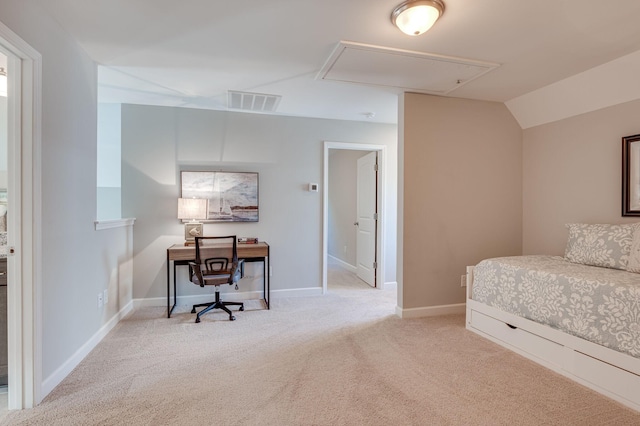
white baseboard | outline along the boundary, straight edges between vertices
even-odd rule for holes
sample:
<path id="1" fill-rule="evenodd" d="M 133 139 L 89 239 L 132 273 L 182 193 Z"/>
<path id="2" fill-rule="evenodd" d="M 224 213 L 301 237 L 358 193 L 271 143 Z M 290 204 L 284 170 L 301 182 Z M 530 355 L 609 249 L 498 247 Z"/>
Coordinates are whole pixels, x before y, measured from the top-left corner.
<path id="1" fill-rule="evenodd" d="M 275 298 L 297 297 L 316 296 L 323 294 L 322 287 L 313 287 L 311 288 L 302 288 L 292 289 L 272 290 L 271 295 Z"/>
<path id="2" fill-rule="evenodd" d="M 285 290 L 271 290 L 271 298 L 298 297 L 322 295 L 322 288 L 316 287 L 314 288 L 284 289 Z M 249 300 L 262 299 L 263 295 L 262 291 L 241 292 L 230 291 L 232 292 L 221 292 L 221 298 L 229 300 Z M 181 305 L 185 306 L 203 303 L 212 302 L 214 294 L 207 294 L 205 295 L 198 295 L 178 296 L 177 305 Z M 141 307 L 157 307 L 162 306 L 166 307 L 167 303 L 167 297 L 161 297 L 138 299 L 133 299 L 134 310 Z"/>
<path id="3" fill-rule="evenodd" d="M 465 302 L 460 304 L 444 305 L 405 309 L 396 306 L 396 315 L 402 318 L 415 318 L 455 314 L 464 314 L 466 311 L 466 306 Z"/>
<path id="4" fill-rule="evenodd" d="M 233 291 L 221 292 L 221 297 L 225 300 L 245 300 L 262 299 L 262 291 L 251 291 L 249 292 Z M 211 294 L 178 296 L 177 305 L 190 305 L 211 302 L 214 298 L 213 290 Z M 167 306 L 167 300 L 166 296 L 161 297 L 138 299 L 133 299 L 134 309 L 142 307 L 148 307 Z"/>
<path id="5" fill-rule="evenodd" d="M 383 289 L 386 290 L 393 290 L 397 291 L 397 282 L 385 282 L 384 285 Z"/>
<path id="6" fill-rule="evenodd" d="M 71 372 L 100 342 L 115 326 L 123 318 L 133 310 L 133 302 L 130 302 L 108 321 L 83 345 L 65 362 L 53 373 L 42 382 L 41 392 L 42 398 L 49 394 L 52 390 L 66 378 Z"/>
<path id="7" fill-rule="evenodd" d="M 336 256 L 327 255 L 328 259 L 329 259 L 333 262 L 337 263 L 342 267 L 353 273 L 357 273 L 357 267 L 353 265 L 347 263 L 340 259 L 335 257 Z"/>

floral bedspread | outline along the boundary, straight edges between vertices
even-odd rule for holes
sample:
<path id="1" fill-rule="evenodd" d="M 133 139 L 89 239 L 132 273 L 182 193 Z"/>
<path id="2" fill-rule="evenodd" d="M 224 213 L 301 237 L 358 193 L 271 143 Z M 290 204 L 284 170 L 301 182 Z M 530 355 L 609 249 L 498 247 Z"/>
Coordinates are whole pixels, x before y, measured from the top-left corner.
<path id="1" fill-rule="evenodd" d="M 559 256 L 519 256 L 483 260 L 474 269 L 473 299 L 507 312 L 526 318 L 618 351 L 640 358 L 640 274 L 614 269 L 572 263 Z"/>

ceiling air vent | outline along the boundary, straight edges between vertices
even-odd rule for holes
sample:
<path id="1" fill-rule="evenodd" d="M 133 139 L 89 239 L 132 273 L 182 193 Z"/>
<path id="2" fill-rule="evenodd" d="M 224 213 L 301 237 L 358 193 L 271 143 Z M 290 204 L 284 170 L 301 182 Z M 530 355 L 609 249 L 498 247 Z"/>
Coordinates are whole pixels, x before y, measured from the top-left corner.
<path id="1" fill-rule="evenodd" d="M 235 91 L 228 91 L 228 108 L 232 109 L 259 112 L 275 112 L 281 99 L 282 96 L 265 94 L 245 92 Z"/>

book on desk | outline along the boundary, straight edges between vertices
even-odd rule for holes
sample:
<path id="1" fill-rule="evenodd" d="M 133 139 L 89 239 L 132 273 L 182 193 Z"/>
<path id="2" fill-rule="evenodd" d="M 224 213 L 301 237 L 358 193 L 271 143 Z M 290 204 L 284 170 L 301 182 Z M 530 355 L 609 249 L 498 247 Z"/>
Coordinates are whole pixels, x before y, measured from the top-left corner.
<path id="1" fill-rule="evenodd" d="M 256 237 L 238 237 L 237 241 L 239 245 L 240 244 L 257 244 L 258 242 L 258 238 Z"/>

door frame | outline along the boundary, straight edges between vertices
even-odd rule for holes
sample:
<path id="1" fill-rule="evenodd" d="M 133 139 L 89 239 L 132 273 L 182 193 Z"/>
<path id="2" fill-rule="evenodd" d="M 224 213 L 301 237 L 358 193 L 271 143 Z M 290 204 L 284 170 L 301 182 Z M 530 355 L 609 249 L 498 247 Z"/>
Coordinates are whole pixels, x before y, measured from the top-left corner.
<path id="1" fill-rule="evenodd" d="M 32 408 L 41 401 L 42 366 L 41 271 L 41 154 L 42 55 L 0 21 L 0 48 L 7 57 L 8 91 L 8 119 L 7 123 L 8 167 L 8 192 L 9 196 L 7 232 L 8 246 L 15 253 L 8 257 L 7 265 L 9 269 L 7 293 L 8 339 L 8 409 Z"/>
<path id="2" fill-rule="evenodd" d="M 376 257 L 377 261 L 376 276 L 376 289 L 384 289 L 385 281 L 385 259 L 384 242 L 385 244 L 384 232 L 387 212 L 385 194 L 386 162 L 386 146 L 382 145 L 352 143 L 334 142 L 324 141 L 324 150 L 323 187 L 323 215 L 322 258 L 322 287 L 323 295 L 327 293 L 328 237 L 328 227 L 329 153 L 330 149 L 344 150 L 377 151 L 378 155 L 377 198 L 377 204 L 378 218 L 376 226 Z"/>

